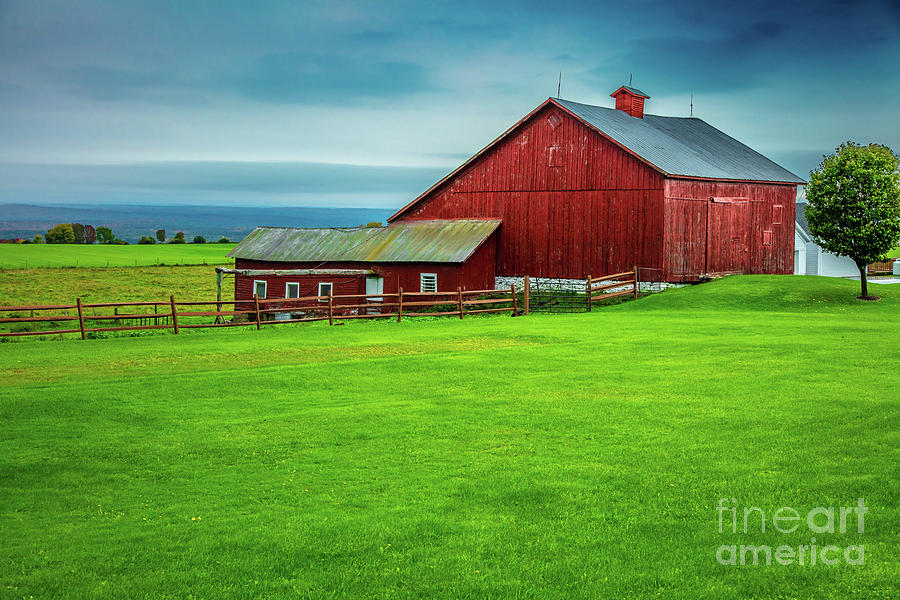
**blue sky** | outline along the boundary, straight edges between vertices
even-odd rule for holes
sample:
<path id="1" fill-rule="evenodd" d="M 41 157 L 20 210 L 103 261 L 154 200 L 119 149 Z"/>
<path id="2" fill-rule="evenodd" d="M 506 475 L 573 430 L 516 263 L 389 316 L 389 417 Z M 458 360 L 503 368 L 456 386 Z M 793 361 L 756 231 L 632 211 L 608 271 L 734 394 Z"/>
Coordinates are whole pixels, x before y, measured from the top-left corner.
<path id="1" fill-rule="evenodd" d="M 147 1 L 4 1 L 0 2 L 0 202 L 86 202 L 269 204 L 400 207 L 556 91 L 558 73 L 562 72 L 562 98 L 611 107 L 610 92 L 629 80 L 649 94 L 648 113 L 687 116 L 692 93 L 695 114 L 803 176 L 841 141 L 880 142 L 900 151 L 900 2 L 892 0 L 797 2 L 517 2 Z"/>

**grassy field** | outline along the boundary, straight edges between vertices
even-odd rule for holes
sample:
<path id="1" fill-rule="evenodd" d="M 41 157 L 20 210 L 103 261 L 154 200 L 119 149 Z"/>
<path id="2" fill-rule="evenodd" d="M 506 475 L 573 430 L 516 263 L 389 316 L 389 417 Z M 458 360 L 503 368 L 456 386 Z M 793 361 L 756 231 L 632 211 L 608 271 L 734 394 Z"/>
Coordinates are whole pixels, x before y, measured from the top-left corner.
<path id="1" fill-rule="evenodd" d="M 154 300 L 165 300 L 173 293 L 178 299 L 203 300 L 216 300 L 216 273 L 212 266 L 149 266 L 137 268 L 132 267 L 110 268 L 45 268 L 10 270 L 0 270 L 0 306 L 71 303 L 80 295 L 85 302 L 102 302 Z M 233 299 L 233 279 L 227 275 L 223 283 L 223 299 Z"/>
<path id="2" fill-rule="evenodd" d="M 225 256 L 236 244 L 169 244 L 147 245 L 108 245 L 0 244 L 0 269 L 20 269 L 34 267 L 119 267 L 157 265 L 217 265 L 233 263 L 233 259 Z"/>
<path id="3" fill-rule="evenodd" d="M 880 286 L 881 303 L 855 302 L 858 283 L 827 278 L 754 276 L 731 278 L 665 293 L 587 314 L 302 326 L 102 340 L 0 344 L 0 418 L 4 424 L 0 438 L 0 589 L 5 597 L 157 598 L 161 597 L 598 598 L 897 598 L 900 578 L 898 483 L 900 472 L 900 287 Z M 725 566 L 715 560 L 721 544 L 809 545 L 813 535 L 804 523 L 794 534 L 773 531 L 771 513 L 783 505 L 805 514 L 814 507 L 855 505 L 861 496 L 869 509 L 863 534 L 855 532 L 814 535 L 817 546 L 865 544 L 865 565 Z M 735 498 L 739 507 L 760 506 L 770 518 L 765 534 L 753 518 L 747 535 L 718 532 L 718 499 Z"/>

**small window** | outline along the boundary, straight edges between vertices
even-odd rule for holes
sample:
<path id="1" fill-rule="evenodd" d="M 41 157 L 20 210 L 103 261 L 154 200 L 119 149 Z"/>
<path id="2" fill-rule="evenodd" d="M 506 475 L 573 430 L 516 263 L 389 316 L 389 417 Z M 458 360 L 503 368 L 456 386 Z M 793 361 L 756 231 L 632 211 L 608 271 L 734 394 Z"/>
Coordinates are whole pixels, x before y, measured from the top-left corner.
<path id="1" fill-rule="evenodd" d="M 254 294 L 260 299 L 265 299 L 267 290 L 267 282 L 264 280 L 254 280 L 254 287 L 253 285 Z"/>
<path id="2" fill-rule="evenodd" d="M 773 246 L 773 232 L 770 230 L 763 230 L 763 246 Z"/>
<path id="3" fill-rule="evenodd" d="M 783 215 L 783 205 L 773 205 L 773 224 L 778 225 L 782 223 Z"/>
<path id="4" fill-rule="evenodd" d="M 437 273 L 420 273 L 420 292 L 437 292 Z"/>
<path id="5" fill-rule="evenodd" d="M 562 152 L 562 148 L 559 146 L 551 146 L 549 149 L 549 167 L 554 168 L 563 166 Z"/>
<path id="6" fill-rule="evenodd" d="M 326 296 L 333 295 L 333 283 L 329 282 L 320 282 L 318 285 L 318 296 Z M 327 299 L 320 299 L 319 302 L 327 302 Z"/>
<path id="7" fill-rule="evenodd" d="M 300 286 L 299 282 L 287 282 L 286 285 L 286 289 L 285 298 L 299 298 Z"/>
<path id="8" fill-rule="evenodd" d="M 562 122 L 562 118 L 555 112 L 548 117 L 547 121 L 551 128 L 555 130 Z"/>

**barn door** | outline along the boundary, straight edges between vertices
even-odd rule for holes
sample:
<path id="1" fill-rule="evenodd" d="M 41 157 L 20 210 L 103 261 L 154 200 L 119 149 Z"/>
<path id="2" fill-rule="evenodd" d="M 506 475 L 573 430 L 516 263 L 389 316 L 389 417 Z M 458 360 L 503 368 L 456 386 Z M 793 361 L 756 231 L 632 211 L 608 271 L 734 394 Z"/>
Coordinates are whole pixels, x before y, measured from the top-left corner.
<path id="1" fill-rule="evenodd" d="M 721 199 L 713 198 L 708 202 L 707 221 L 707 240 L 706 273 L 711 274 L 746 273 L 749 269 L 749 202 L 743 199 Z"/>

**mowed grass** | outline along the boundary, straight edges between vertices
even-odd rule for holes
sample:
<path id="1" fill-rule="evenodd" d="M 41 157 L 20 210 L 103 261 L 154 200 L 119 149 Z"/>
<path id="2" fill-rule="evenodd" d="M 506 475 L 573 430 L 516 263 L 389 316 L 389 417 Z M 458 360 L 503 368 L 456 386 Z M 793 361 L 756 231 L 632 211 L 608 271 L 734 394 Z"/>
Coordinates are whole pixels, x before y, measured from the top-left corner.
<path id="1" fill-rule="evenodd" d="M 157 265 L 212 265 L 233 264 L 233 259 L 226 257 L 235 244 L 188 244 L 118 245 L 33 244 L 0 244 L 0 269 L 19 269 L 37 267 L 119 267 Z"/>
<path id="2" fill-rule="evenodd" d="M 0 590 L 7 597 L 193 597 L 416 598 L 896 598 L 899 573 L 897 489 L 900 460 L 900 288 L 879 286 L 880 303 L 856 302 L 857 283 L 826 278 L 750 276 L 676 290 L 587 314 L 357 323 L 221 331 L 137 338 L 0 345 L 0 418 L 4 424 L 0 440 Z M 809 545 L 813 536 L 804 524 L 795 533 L 761 532 L 754 517 L 748 534 L 719 533 L 716 507 L 721 497 L 766 510 L 854 505 L 861 496 L 869 509 L 862 534 L 853 516 L 847 534 L 815 534 L 817 546 L 864 544 L 865 565 L 722 566 L 714 555 L 721 544 Z"/>
<path id="3" fill-rule="evenodd" d="M 43 268 L 8 270 L 0 270 L 0 306 L 15 306 L 41 304 L 72 304 L 78 296 L 85 302 L 116 302 L 166 300 L 173 294 L 180 300 L 216 300 L 216 274 L 213 266 L 145 266 L 141 267 L 99 268 Z M 223 283 L 223 300 L 233 299 L 233 279 L 227 275 Z"/>

